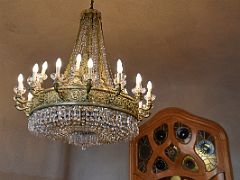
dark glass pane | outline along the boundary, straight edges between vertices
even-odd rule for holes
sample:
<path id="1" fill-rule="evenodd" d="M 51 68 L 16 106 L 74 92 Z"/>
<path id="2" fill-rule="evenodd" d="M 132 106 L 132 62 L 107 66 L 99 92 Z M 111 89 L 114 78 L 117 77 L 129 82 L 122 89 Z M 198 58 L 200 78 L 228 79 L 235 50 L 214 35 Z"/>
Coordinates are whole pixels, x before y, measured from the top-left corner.
<path id="1" fill-rule="evenodd" d="M 147 165 L 150 158 L 152 154 L 152 149 L 148 139 L 148 136 L 145 136 L 140 139 L 139 138 L 138 145 L 138 169 L 142 172 L 146 172 L 147 170 Z"/>
<path id="2" fill-rule="evenodd" d="M 168 165 L 167 164 L 161 157 L 157 157 L 157 158 L 154 163 L 153 166 L 153 171 L 154 173 L 158 173 L 162 171 L 166 171 L 164 170 L 168 169 Z"/>
<path id="3" fill-rule="evenodd" d="M 190 142 L 192 133 L 191 134 L 191 129 L 187 126 L 179 122 L 178 122 L 174 124 L 175 137 L 182 143 L 186 144 L 186 143 Z"/>
<path id="4" fill-rule="evenodd" d="M 149 146 L 143 145 L 139 148 L 139 158 L 144 159 L 142 160 L 147 160 L 151 154 L 151 152 L 149 148 Z"/>
<path id="5" fill-rule="evenodd" d="M 167 137 L 168 133 L 168 126 L 165 124 L 163 124 L 163 125 L 159 127 L 154 130 L 154 139 L 157 144 L 160 145 L 164 143 Z"/>
<path id="6" fill-rule="evenodd" d="M 195 163 L 192 159 L 189 159 L 185 160 L 185 166 L 190 169 L 194 169 L 195 167 Z"/>
<path id="7" fill-rule="evenodd" d="M 189 133 L 190 133 L 188 128 L 182 127 L 183 128 L 179 128 L 177 131 L 177 134 L 178 138 L 182 139 L 183 140 L 187 139 L 189 135 Z"/>
<path id="8" fill-rule="evenodd" d="M 165 131 L 163 130 L 159 130 L 155 132 L 155 136 L 158 141 L 163 141 L 165 139 L 167 135 Z"/>
<path id="9" fill-rule="evenodd" d="M 198 169 L 198 167 L 195 161 L 192 157 L 188 155 L 188 156 L 185 157 L 182 163 L 182 166 L 186 169 L 192 171 L 197 171 Z"/>

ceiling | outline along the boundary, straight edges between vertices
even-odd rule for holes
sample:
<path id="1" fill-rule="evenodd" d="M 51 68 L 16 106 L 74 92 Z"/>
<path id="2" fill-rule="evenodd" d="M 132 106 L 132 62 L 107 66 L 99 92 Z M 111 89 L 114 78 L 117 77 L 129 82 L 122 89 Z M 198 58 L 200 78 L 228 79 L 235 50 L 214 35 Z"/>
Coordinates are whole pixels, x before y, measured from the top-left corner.
<path id="1" fill-rule="evenodd" d="M 237 151 L 240 147 L 239 136 L 239 121 L 240 93 L 240 1 L 219 0 L 167 0 L 95 0 L 95 7 L 102 12 L 103 20 L 103 27 L 108 58 L 114 72 L 118 57 L 122 59 L 127 76 L 128 74 L 129 89 L 134 86 L 135 75 L 140 72 L 143 77 L 145 85 L 148 80 L 152 80 L 154 87 L 154 92 L 157 96 L 154 113 L 165 107 L 172 106 L 177 106 L 202 116 L 212 119 L 216 119 L 227 131 L 230 135 L 233 156 L 237 155 Z M 30 159 L 34 157 L 34 153 L 30 150 L 26 151 L 19 147 L 27 139 L 28 144 L 24 144 L 31 149 L 34 145 L 44 151 L 38 144 L 33 144 L 36 139 L 29 135 L 24 115 L 16 111 L 12 99 L 13 94 L 12 90 L 17 82 L 17 77 L 20 72 L 27 77 L 31 71 L 32 67 L 36 62 L 41 63 L 47 59 L 50 67 L 50 71 L 54 71 L 55 62 L 58 57 L 62 58 L 65 65 L 73 47 L 78 29 L 80 13 L 82 9 L 89 7 L 89 0 L 0 0 L 0 85 L 1 89 L 0 98 L 0 129 L 2 134 L 0 142 L 5 148 L 0 156 L 7 157 L 6 161 L 0 162 L 0 170 L 25 174 L 31 166 L 18 168 L 23 163 L 22 154 L 28 155 Z M 240 160 L 239 155 L 237 160 L 232 160 L 236 169 L 240 168 Z M 41 174 L 43 170 L 33 169 L 30 174 Z M 54 170 L 48 170 L 45 176 L 52 176 Z M 16 147 L 22 150 L 21 154 L 15 152 Z M 42 140 L 38 140 L 47 146 L 49 142 Z M 16 158 L 20 158 L 19 163 L 14 165 Z M 49 162 L 52 168 L 56 167 Z M 14 139 L 17 135 L 19 140 Z"/>

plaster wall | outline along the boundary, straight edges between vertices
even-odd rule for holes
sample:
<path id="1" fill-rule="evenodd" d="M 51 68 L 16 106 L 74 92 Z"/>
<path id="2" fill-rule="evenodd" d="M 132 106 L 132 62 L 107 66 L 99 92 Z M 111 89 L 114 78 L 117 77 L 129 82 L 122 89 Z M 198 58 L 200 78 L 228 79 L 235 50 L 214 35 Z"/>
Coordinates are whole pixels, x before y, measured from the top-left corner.
<path id="1" fill-rule="evenodd" d="M 103 17 L 103 25 L 108 56 L 112 69 L 116 70 L 116 60 L 120 57 L 123 61 L 125 71 L 128 76 L 128 89 L 133 88 L 135 76 L 138 72 L 142 73 L 145 86 L 148 79 L 153 81 L 154 87 L 154 92 L 157 96 L 154 113 L 161 109 L 173 106 L 182 108 L 192 113 L 215 121 L 224 127 L 229 137 L 232 162 L 235 179 L 240 179 L 240 158 L 239 154 L 240 144 L 239 135 L 240 123 L 240 29 L 240 1 L 236 0 L 170 0 L 166 1 L 160 0 L 144 0 L 138 1 L 130 0 L 96 1 L 96 8 L 102 11 Z M 128 145 L 124 143 L 93 148 L 83 152 L 79 148 L 34 137 L 27 131 L 27 122 L 23 114 L 15 110 L 12 98 L 13 94 L 12 89 L 16 83 L 17 75 L 21 72 L 27 77 L 34 63 L 48 60 L 50 67 L 48 72 L 54 71 L 56 57 L 63 57 L 65 66 L 73 46 L 78 26 L 80 11 L 88 6 L 89 1 L 39 0 L 0 0 L 0 110 L 0 179 L 7 180 L 128 180 L 129 155 L 128 150 Z"/>

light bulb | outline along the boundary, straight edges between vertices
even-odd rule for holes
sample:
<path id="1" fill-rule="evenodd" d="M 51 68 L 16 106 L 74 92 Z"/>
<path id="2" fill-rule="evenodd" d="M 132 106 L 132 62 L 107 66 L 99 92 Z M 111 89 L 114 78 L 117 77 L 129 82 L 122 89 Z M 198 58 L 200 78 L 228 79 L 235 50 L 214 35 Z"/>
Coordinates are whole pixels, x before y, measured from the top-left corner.
<path id="1" fill-rule="evenodd" d="M 142 78 L 139 72 L 136 77 L 136 81 L 137 83 L 141 83 L 142 82 Z"/>
<path id="2" fill-rule="evenodd" d="M 122 61 L 119 59 L 118 58 L 117 65 L 117 71 L 118 73 L 122 73 L 123 71 Z"/>
<path id="3" fill-rule="evenodd" d="M 45 73 L 48 67 L 48 64 L 46 60 L 42 65 L 42 70 L 41 74 L 44 75 L 45 75 Z"/>
<path id="4" fill-rule="evenodd" d="M 59 77 L 60 75 L 60 71 L 62 64 L 62 62 L 60 58 L 58 58 L 56 62 L 56 77 Z"/>
<path id="5" fill-rule="evenodd" d="M 147 98 L 147 99 L 151 99 L 152 95 L 152 85 L 151 81 L 148 81 L 147 86 L 148 91 L 147 92 L 147 96 L 146 94 Z"/>
<path id="6" fill-rule="evenodd" d="M 143 106 L 143 102 L 141 101 L 139 101 L 139 107 L 141 110 Z"/>
<path id="7" fill-rule="evenodd" d="M 19 74 L 18 77 L 18 83 L 22 83 L 24 79 L 22 74 Z"/>
<path id="8" fill-rule="evenodd" d="M 29 102 L 32 101 L 33 96 L 29 91 L 28 96 L 28 100 Z"/>
<path id="9" fill-rule="evenodd" d="M 78 54 L 76 58 L 76 70 L 79 70 L 81 61 L 82 59 L 81 54 Z"/>
<path id="10" fill-rule="evenodd" d="M 34 74 L 38 73 L 39 69 L 39 67 L 37 63 L 33 66 L 32 72 L 33 71 Z"/>
<path id="11" fill-rule="evenodd" d="M 148 81 L 147 86 L 148 91 L 151 91 L 152 89 L 152 82 L 150 81 Z"/>
<path id="12" fill-rule="evenodd" d="M 33 81 L 36 81 L 37 79 L 37 74 L 39 70 L 39 67 L 37 63 L 33 66 L 32 73 L 33 71 L 32 79 L 33 77 Z"/>
<path id="13" fill-rule="evenodd" d="M 89 58 L 88 63 L 88 79 L 92 79 L 93 69 L 92 71 L 93 67 L 93 62 L 92 58 Z"/>
<path id="14" fill-rule="evenodd" d="M 137 89 L 141 88 L 142 78 L 140 74 L 138 73 L 136 77 L 136 88 L 139 88 Z"/>
<path id="15" fill-rule="evenodd" d="M 23 82 L 24 79 L 22 74 L 19 74 L 18 79 L 18 89 L 19 91 L 23 91 L 24 87 Z"/>
<path id="16" fill-rule="evenodd" d="M 61 58 L 58 58 L 56 62 L 56 66 L 57 68 L 61 68 L 62 64 Z"/>
<path id="17" fill-rule="evenodd" d="M 88 68 L 93 68 L 93 62 L 92 58 L 89 58 L 88 63 Z"/>

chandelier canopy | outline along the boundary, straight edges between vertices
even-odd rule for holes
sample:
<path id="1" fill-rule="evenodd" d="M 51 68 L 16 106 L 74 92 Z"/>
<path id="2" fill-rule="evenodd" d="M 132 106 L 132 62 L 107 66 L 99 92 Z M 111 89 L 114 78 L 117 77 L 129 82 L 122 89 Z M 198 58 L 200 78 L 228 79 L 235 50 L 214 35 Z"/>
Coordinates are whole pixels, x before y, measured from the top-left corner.
<path id="1" fill-rule="evenodd" d="M 147 85 L 147 92 L 145 96 L 146 89 L 142 87 L 142 79 L 139 73 L 136 78 L 136 87 L 132 90 L 133 96 L 129 95 L 126 89 L 126 76 L 123 72 L 123 68 L 121 60 L 117 60 L 117 73 L 113 76 L 107 62 L 101 20 L 101 13 L 97 10 L 93 8 L 93 2 L 92 0 L 90 9 L 84 10 L 81 14 L 79 30 L 74 48 L 70 57 L 69 62 L 64 73 L 61 73 L 62 60 L 58 58 L 56 64 L 56 72 L 49 76 L 53 79 L 53 86 L 49 88 L 43 88 L 42 83 L 48 78 L 46 71 L 48 66 L 47 61 L 43 63 L 41 72 L 39 72 L 39 67 L 37 63 L 33 67 L 31 76 L 27 80 L 29 90 L 27 99 L 24 95 L 27 91 L 23 83 L 24 79 L 22 73 L 18 77 L 18 86 L 14 88 L 16 107 L 19 111 L 24 111 L 28 118 L 28 127 L 29 131 L 36 135 L 46 137 L 53 140 L 60 140 L 72 144 L 79 145 L 84 149 L 89 146 L 96 145 L 105 144 L 128 140 L 134 137 L 138 134 L 138 123 L 144 118 L 149 117 L 152 106 L 152 101 L 156 98 L 152 93 L 152 83 L 149 81 Z"/>

